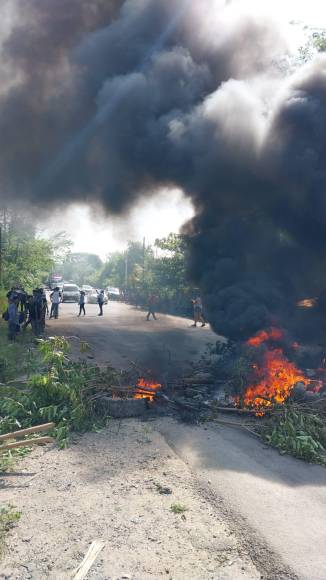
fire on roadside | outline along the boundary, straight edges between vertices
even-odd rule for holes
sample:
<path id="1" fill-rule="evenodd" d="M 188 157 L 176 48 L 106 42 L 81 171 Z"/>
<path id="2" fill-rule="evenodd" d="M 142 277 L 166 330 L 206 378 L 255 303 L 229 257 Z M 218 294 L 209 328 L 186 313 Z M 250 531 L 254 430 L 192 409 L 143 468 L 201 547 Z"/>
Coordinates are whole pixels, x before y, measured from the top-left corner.
<path id="1" fill-rule="evenodd" d="M 288 360 L 280 346 L 270 348 L 263 354 L 262 365 L 254 365 L 255 382 L 246 388 L 243 398 L 243 405 L 250 408 L 265 408 L 269 407 L 274 403 L 282 404 L 286 401 L 290 394 L 296 383 L 301 382 L 306 385 L 310 382 L 296 365 Z M 267 331 L 263 331 L 248 340 L 247 344 L 251 346 L 257 347 L 266 342 L 278 340 L 282 338 L 282 331 L 276 328 L 273 328 Z"/>
<path id="2" fill-rule="evenodd" d="M 265 342 L 272 340 L 276 341 L 281 339 L 283 335 L 282 331 L 277 328 L 273 327 L 267 331 L 263 330 L 261 331 L 256 335 L 248 339 L 247 344 L 251 346 L 258 346 Z"/>
<path id="3" fill-rule="evenodd" d="M 140 378 L 137 383 L 137 388 L 134 395 L 134 399 L 140 399 L 145 398 L 149 400 L 149 401 L 153 401 L 156 393 L 161 388 L 161 384 L 159 383 L 144 379 L 145 378 Z"/>
<path id="4" fill-rule="evenodd" d="M 316 306 L 317 302 L 315 298 L 307 298 L 297 302 L 297 306 L 303 308 L 313 308 Z"/>

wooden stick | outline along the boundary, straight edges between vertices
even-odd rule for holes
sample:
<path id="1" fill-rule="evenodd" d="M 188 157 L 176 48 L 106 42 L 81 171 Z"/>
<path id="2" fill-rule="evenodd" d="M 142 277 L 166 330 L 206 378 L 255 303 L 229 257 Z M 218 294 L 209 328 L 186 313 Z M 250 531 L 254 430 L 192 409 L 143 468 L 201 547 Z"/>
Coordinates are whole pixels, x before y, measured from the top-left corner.
<path id="1" fill-rule="evenodd" d="M 1 435 L 0 436 L 0 441 L 3 441 L 9 439 L 14 439 L 22 437 L 29 434 L 47 431 L 55 427 L 55 423 L 51 422 L 50 423 L 19 430 L 14 432 Z"/>
<path id="2" fill-rule="evenodd" d="M 240 423 L 236 423 L 231 421 L 225 421 L 214 419 L 213 422 L 218 424 L 230 426 L 243 428 L 253 435 L 261 439 L 261 435 L 251 429 L 250 428 L 251 425 L 244 424 Z"/>
<path id="3" fill-rule="evenodd" d="M 0 452 L 10 449 L 13 449 L 21 447 L 28 447 L 34 445 L 42 445 L 48 443 L 54 442 L 54 438 L 47 436 L 45 437 L 41 437 L 33 439 L 29 439 L 21 441 L 10 443 L 0 446 Z"/>
<path id="4" fill-rule="evenodd" d="M 276 409 L 267 407 L 268 408 L 247 409 L 238 408 L 234 407 L 211 407 L 212 410 L 229 413 L 252 414 L 261 413 L 259 412 L 267 413 L 275 411 L 275 410 Z"/>
<path id="5" fill-rule="evenodd" d="M 82 562 L 76 571 L 73 577 L 73 580 L 83 580 L 86 576 L 92 565 L 99 554 L 104 547 L 104 542 L 98 540 L 94 540 L 90 546 Z"/>

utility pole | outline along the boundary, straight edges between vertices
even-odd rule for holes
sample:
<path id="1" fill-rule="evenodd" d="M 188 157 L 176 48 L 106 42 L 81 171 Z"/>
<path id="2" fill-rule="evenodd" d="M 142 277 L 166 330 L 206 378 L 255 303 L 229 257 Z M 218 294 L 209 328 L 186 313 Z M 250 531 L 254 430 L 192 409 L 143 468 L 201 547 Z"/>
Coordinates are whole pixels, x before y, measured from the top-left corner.
<path id="1" fill-rule="evenodd" d="M 146 246 L 146 239 L 144 236 L 143 241 L 143 276 L 142 274 L 143 282 L 143 288 L 144 290 L 145 282 L 145 264 Z"/>
<path id="2" fill-rule="evenodd" d="M 0 223 L 0 288 L 2 287 L 3 269 L 3 249 L 2 230 L 2 226 Z"/>
<path id="3" fill-rule="evenodd" d="M 127 291 L 128 285 L 128 249 L 125 253 L 125 288 Z"/>

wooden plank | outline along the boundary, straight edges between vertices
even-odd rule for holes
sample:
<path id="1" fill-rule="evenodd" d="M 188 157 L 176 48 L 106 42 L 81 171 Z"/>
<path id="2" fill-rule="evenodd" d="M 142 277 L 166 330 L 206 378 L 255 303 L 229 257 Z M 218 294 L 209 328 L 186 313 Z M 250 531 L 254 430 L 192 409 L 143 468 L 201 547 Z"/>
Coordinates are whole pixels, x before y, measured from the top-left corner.
<path id="1" fill-rule="evenodd" d="M 94 540 L 90 546 L 82 562 L 76 571 L 73 577 L 73 580 L 83 580 L 86 576 L 92 565 L 99 554 L 104 547 L 105 543 L 99 540 Z"/>
<path id="2" fill-rule="evenodd" d="M 27 447 L 35 445 L 41 445 L 49 443 L 54 442 L 54 438 L 47 436 L 43 437 L 41 437 L 33 439 L 27 439 L 27 440 L 10 443 L 3 445 L 0 446 L 0 453 L 6 450 L 13 449 L 26 446 Z"/>
<path id="3" fill-rule="evenodd" d="M 16 439 L 24 436 L 29 434 L 47 431 L 55 427 L 55 423 L 51 422 L 49 423 L 48 423 L 19 430 L 14 432 L 1 435 L 0 436 L 0 441 L 3 441 L 9 439 Z"/>

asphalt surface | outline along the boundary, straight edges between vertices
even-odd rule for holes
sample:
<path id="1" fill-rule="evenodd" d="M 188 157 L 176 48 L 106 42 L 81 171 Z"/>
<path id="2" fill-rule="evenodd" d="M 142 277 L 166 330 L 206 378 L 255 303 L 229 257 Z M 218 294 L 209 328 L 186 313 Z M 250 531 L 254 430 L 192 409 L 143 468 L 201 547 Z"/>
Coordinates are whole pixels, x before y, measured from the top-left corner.
<path id="1" fill-rule="evenodd" d="M 126 304 L 111 301 L 105 306 L 103 318 L 98 316 L 99 309 L 97 305 L 86 304 L 86 316 L 77 317 L 79 309 L 78 304 L 64 303 L 60 305 L 59 319 L 47 321 L 47 333 L 52 334 L 74 336 L 90 344 L 93 353 L 99 363 L 109 362 L 118 368 L 127 368 L 131 361 L 139 363 L 142 368 L 150 369 L 159 376 L 169 372 L 178 372 L 188 366 L 190 360 L 197 359 L 206 349 L 208 344 L 215 343 L 218 337 L 210 330 L 209 326 L 192 328 L 192 320 L 178 317 L 157 314 L 158 320 L 146 321 L 146 313 Z"/>
<path id="2" fill-rule="evenodd" d="M 167 419 L 161 423 L 160 431 L 176 452 L 196 474 L 201 483 L 214 493 L 219 507 L 224 511 L 225 517 L 234 528 L 235 533 L 243 538 L 254 561 L 260 563 L 260 569 L 265 571 L 264 578 L 287 578 L 305 580 L 326 580 L 326 469 L 315 465 L 311 465 L 287 456 L 282 456 L 274 450 L 265 446 L 257 439 L 239 428 L 210 426 L 205 428 L 189 426 Z"/>
<path id="3" fill-rule="evenodd" d="M 240 428 L 216 427 L 194 427 L 178 423 L 167 418 L 160 422 L 159 429 L 171 446 L 192 470 L 202 484 L 216 499 L 218 508 L 224 510 L 225 517 L 234 528 L 235 533 L 243 538 L 253 559 L 260 564 L 264 579 L 287 578 L 305 580 L 326 580 L 326 469 L 305 463 L 290 457 L 280 455 Z M 48 333 L 76 336 L 90 343 L 97 360 L 127 367 L 130 360 L 137 361 L 148 368 L 157 368 L 163 372 L 167 369 L 179 369 L 187 365 L 187 361 L 199 357 L 208 343 L 216 342 L 217 336 L 208 328 L 190 328 L 191 321 L 176 317 L 160 315 L 159 320 L 146 322 L 145 313 L 123 304 L 109 303 L 102 318 L 97 316 L 97 306 L 88 305 L 86 318 L 77 318 L 77 305 L 65 304 L 61 306 L 60 320 L 48 322 Z"/>

